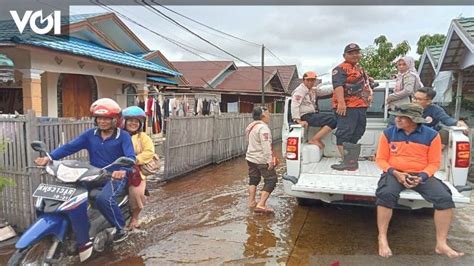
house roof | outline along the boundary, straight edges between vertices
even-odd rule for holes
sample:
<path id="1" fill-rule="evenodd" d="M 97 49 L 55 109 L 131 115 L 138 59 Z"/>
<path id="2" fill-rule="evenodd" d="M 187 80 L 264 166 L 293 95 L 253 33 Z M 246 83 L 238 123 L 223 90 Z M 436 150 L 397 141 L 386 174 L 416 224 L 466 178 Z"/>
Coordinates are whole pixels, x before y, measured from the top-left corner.
<path id="1" fill-rule="evenodd" d="M 261 74 L 261 70 L 253 67 L 239 67 L 218 85 L 217 85 L 216 89 L 226 91 L 251 92 L 260 92 L 262 84 Z M 284 87 L 277 69 L 272 72 L 268 71 L 266 67 L 266 70 L 264 74 L 264 84 L 267 85 L 270 81 L 272 84 L 273 92 L 277 91 L 284 92 Z"/>
<path id="2" fill-rule="evenodd" d="M 180 73 L 143 59 L 130 53 L 114 51 L 84 40 L 72 37 L 67 38 L 45 35 L 22 35 L 11 38 L 11 41 L 20 44 L 29 45 L 51 49 L 57 51 L 66 52 L 71 54 L 89 57 L 102 61 L 108 62 L 131 67 L 172 76 L 177 76 L 181 75 Z"/>
<path id="3" fill-rule="evenodd" d="M 160 65 L 164 66 L 177 72 L 179 72 L 177 68 L 158 50 L 153 50 L 151 51 L 146 53 L 136 54 L 139 56 L 144 59 Z M 183 86 L 184 85 L 188 85 L 189 83 L 186 78 L 182 75 L 178 77 L 177 78 L 178 84 Z"/>
<path id="4" fill-rule="evenodd" d="M 67 38 L 65 36 L 43 35 L 34 34 L 29 27 L 25 27 L 23 34 L 19 33 L 13 20 L 0 21 L 0 43 L 12 43 L 45 48 L 76 55 L 88 57 L 98 60 L 139 69 L 169 76 L 182 76 L 179 72 L 149 61 L 140 57 L 127 52 L 114 50 L 93 42 L 71 36 Z M 66 25 L 68 20 L 72 23 L 76 24 L 91 19 L 102 16 L 116 16 L 111 13 L 97 13 L 93 14 L 88 14 L 74 15 L 67 17 L 62 17 L 62 24 Z"/>
<path id="5" fill-rule="evenodd" d="M 297 69 L 296 65 L 280 65 L 276 66 L 266 66 L 264 67 L 266 71 L 275 72 L 273 71 L 278 70 L 279 73 L 284 87 L 285 91 L 289 91 L 291 86 L 290 85 L 293 79 L 298 79 L 298 76 Z"/>
<path id="6" fill-rule="evenodd" d="M 435 46 L 430 46 L 426 47 L 421 57 L 420 62 L 418 73 L 422 82 L 425 86 L 430 86 L 434 80 L 436 76 L 436 70 L 439 59 L 443 46 L 444 45 L 437 45 Z"/>
<path id="7" fill-rule="evenodd" d="M 211 82 L 215 80 L 230 67 L 234 65 L 233 61 L 173 61 L 172 64 L 186 79 L 191 87 L 208 87 Z"/>
<path id="8" fill-rule="evenodd" d="M 153 83 L 162 83 L 170 85 L 177 85 L 177 82 L 173 80 L 167 78 L 155 76 L 148 76 L 147 79 Z"/>
<path id="9" fill-rule="evenodd" d="M 464 18 L 460 19 L 453 19 L 448 31 L 446 40 L 441 51 L 435 73 L 437 74 L 443 71 L 453 71 L 455 76 L 461 71 L 463 74 L 463 79 L 462 90 L 470 92 L 474 92 L 474 64 L 473 66 L 474 58 L 474 18 Z M 456 77 L 456 84 L 458 79 Z"/>
<path id="10" fill-rule="evenodd" d="M 440 71 L 454 70 L 458 70 L 463 68 L 460 64 L 464 57 L 466 51 L 474 54 L 474 18 L 464 18 L 462 19 L 454 19 L 451 23 L 450 27 L 448 31 L 447 37 L 442 49 L 436 71 L 437 73 Z"/>

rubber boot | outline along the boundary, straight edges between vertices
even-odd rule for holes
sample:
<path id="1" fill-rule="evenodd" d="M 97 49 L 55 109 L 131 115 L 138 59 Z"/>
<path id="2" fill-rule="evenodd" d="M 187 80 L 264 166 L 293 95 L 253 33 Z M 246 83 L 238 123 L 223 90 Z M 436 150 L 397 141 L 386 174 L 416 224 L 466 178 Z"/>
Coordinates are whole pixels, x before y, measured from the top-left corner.
<path id="1" fill-rule="evenodd" d="M 349 170 L 347 171 L 354 171 L 358 169 L 358 159 L 361 149 L 361 145 L 359 144 L 355 144 L 347 142 L 344 142 L 343 145 L 344 153 L 344 157 L 343 161 L 339 164 L 337 164 L 331 165 L 331 169 L 332 168 L 339 171 Z"/>

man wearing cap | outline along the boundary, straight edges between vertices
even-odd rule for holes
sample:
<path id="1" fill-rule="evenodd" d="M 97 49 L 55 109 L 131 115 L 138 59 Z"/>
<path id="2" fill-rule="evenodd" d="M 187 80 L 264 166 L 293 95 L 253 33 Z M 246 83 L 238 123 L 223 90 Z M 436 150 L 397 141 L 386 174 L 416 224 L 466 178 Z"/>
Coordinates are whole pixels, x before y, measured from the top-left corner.
<path id="1" fill-rule="evenodd" d="M 315 72 L 309 71 L 303 75 L 303 82 L 292 92 L 291 112 L 293 121 L 305 127 L 309 126 L 322 128 L 307 142 L 316 145 L 323 150 L 324 145 L 321 139 L 332 131 L 336 126 L 336 122 L 335 117 L 331 114 L 325 114 L 319 113 L 316 103 L 318 97 L 326 96 L 331 94 L 333 90 L 325 90 L 317 87 L 313 90 L 317 76 Z"/>
<path id="2" fill-rule="evenodd" d="M 400 192 L 406 189 L 416 190 L 424 199 L 433 204 L 435 210 L 434 217 L 436 232 L 436 243 L 435 252 L 452 258 L 464 255 L 464 253 L 453 250 L 447 243 L 447 237 L 455 206 L 452 198 L 450 189 L 440 180 L 433 176 L 440 166 L 441 156 L 441 140 L 438 132 L 424 125 L 427 121 L 422 117 L 423 108 L 415 103 L 407 103 L 397 107 L 390 113 L 395 116 L 395 125 L 384 130 L 379 141 L 376 157 L 376 163 L 383 171 L 376 192 L 377 218 L 379 255 L 383 257 L 392 257 L 392 252 L 388 244 L 387 233 L 393 210 L 396 206 L 399 198 Z"/>
<path id="3" fill-rule="evenodd" d="M 332 76 L 332 81 L 334 89 L 333 100 L 333 108 L 335 109 L 337 122 L 336 139 L 338 148 L 341 154 L 344 154 L 343 161 L 339 164 L 332 165 L 331 167 L 336 170 L 358 170 L 358 165 L 357 161 L 360 151 L 360 144 L 357 143 L 365 132 L 366 124 L 366 111 L 372 100 L 372 90 L 369 85 L 369 78 L 363 69 L 358 63 L 361 58 L 360 48 L 356 43 L 351 43 L 345 47 L 343 56 L 345 61 L 333 69 Z"/>

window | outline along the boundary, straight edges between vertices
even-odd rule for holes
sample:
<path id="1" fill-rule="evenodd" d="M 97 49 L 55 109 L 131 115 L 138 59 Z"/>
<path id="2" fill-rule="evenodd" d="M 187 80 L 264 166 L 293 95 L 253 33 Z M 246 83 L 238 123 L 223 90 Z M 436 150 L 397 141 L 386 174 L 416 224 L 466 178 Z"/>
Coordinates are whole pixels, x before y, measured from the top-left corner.
<path id="1" fill-rule="evenodd" d="M 135 86 L 132 84 L 124 84 L 123 90 L 122 90 L 123 92 L 126 96 L 126 105 L 127 107 L 136 105 L 135 102 L 135 100 L 137 92 Z"/>

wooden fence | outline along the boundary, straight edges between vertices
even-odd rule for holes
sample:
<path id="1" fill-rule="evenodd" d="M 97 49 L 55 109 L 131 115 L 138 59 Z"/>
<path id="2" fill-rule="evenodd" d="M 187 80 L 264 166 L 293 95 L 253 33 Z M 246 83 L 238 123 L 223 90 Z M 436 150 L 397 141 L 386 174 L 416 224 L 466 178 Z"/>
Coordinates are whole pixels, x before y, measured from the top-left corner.
<path id="1" fill-rule="evenodd" d="M 219 163 L 242 155 L 246 152 L 247 142 L 245 135 L 245 129 L 252 120 L 251 114 L 224 114 L 219 116 L 187 117 L 170 118 L 168 124 L 166 141 L 165 142 L 165 179 L 170 179 L 185 174 L 202 167 L 214 163 Z M 282 121 L 283 114 L 272 114 L 270 126 L 272 133 L 273 141 L 277 141 L 281 140 Z"/>
<path id="2" fill-rule="evenodd" d="M 49 175 L 42 175 L 40 170 L 34 167 L 34 160 L 39 154 L 30 148 L 30 143 L 34 140 L 40 140 L 45 142 L 47 150 L 53 150 L 71 140 L 87 129 L 93 127 L 92 119 L 80 120 L 65 118 L 38 118 L 31 112 L 24 116 L 13 118 L 0 118 L 0 144 L 5 143 L 3 151 L 0 151 L 0 176 L 10 178 L 15 182 L 15 186 L 6 186 L 0 196 L 0 220 L 5 219 L 19 231 L 26 229 L 35 219 L 34 201 L 32 193 L 40 183 L 51 181 Z M 219 116 L 189 117 L 181 117 L 171 118 L 168 125 L 164 150 L 165 160 L 165 178 L 168 179 L 185 174 L 189 172 L 213 163 L 218 163 L 244 154 L 246 150 L 245 128 L 253 120 L 249 114 L 226 114 Z M 270 126 L 272 130 L 273 140 L 281 140 L 282 114 L 273 114 Z M 88 160 L 88 152 L 84 150 L 66 158 L 71 159 Z"/>
<path id="3" fill-rule="evenodd" d="M 40 155 L 30 148 L 30 143 L 34 140 L 41 140 L 45 142 L 48 150 L 52 150 L 69 141 L 87 129 L 93 126 L 92 120 L 76 120 L 65 118 L 37 118 L 32 111 L 26 115 L 14 118 L 8 118 L 0 117 L 0 143 L 2 143 L 3 151 L 0 151 L 0 176 L 12 179 L 16 184 L 13 186 L 6 186 L 0 196 L 0 219 L 5 219 L 11 224 L 15 226 L 17 230 L 24 230 L 35 218 L 34 201 L 33 203 L 32 193 L 41 182 L 46 182 L 47 176 L 41 175 L 41 171 L 33 166 L 33 159 Z M 80 159 L 87 160 L 88 156 L 86 151 L 83 151 L 68 157 L 68 159 Z"/>

